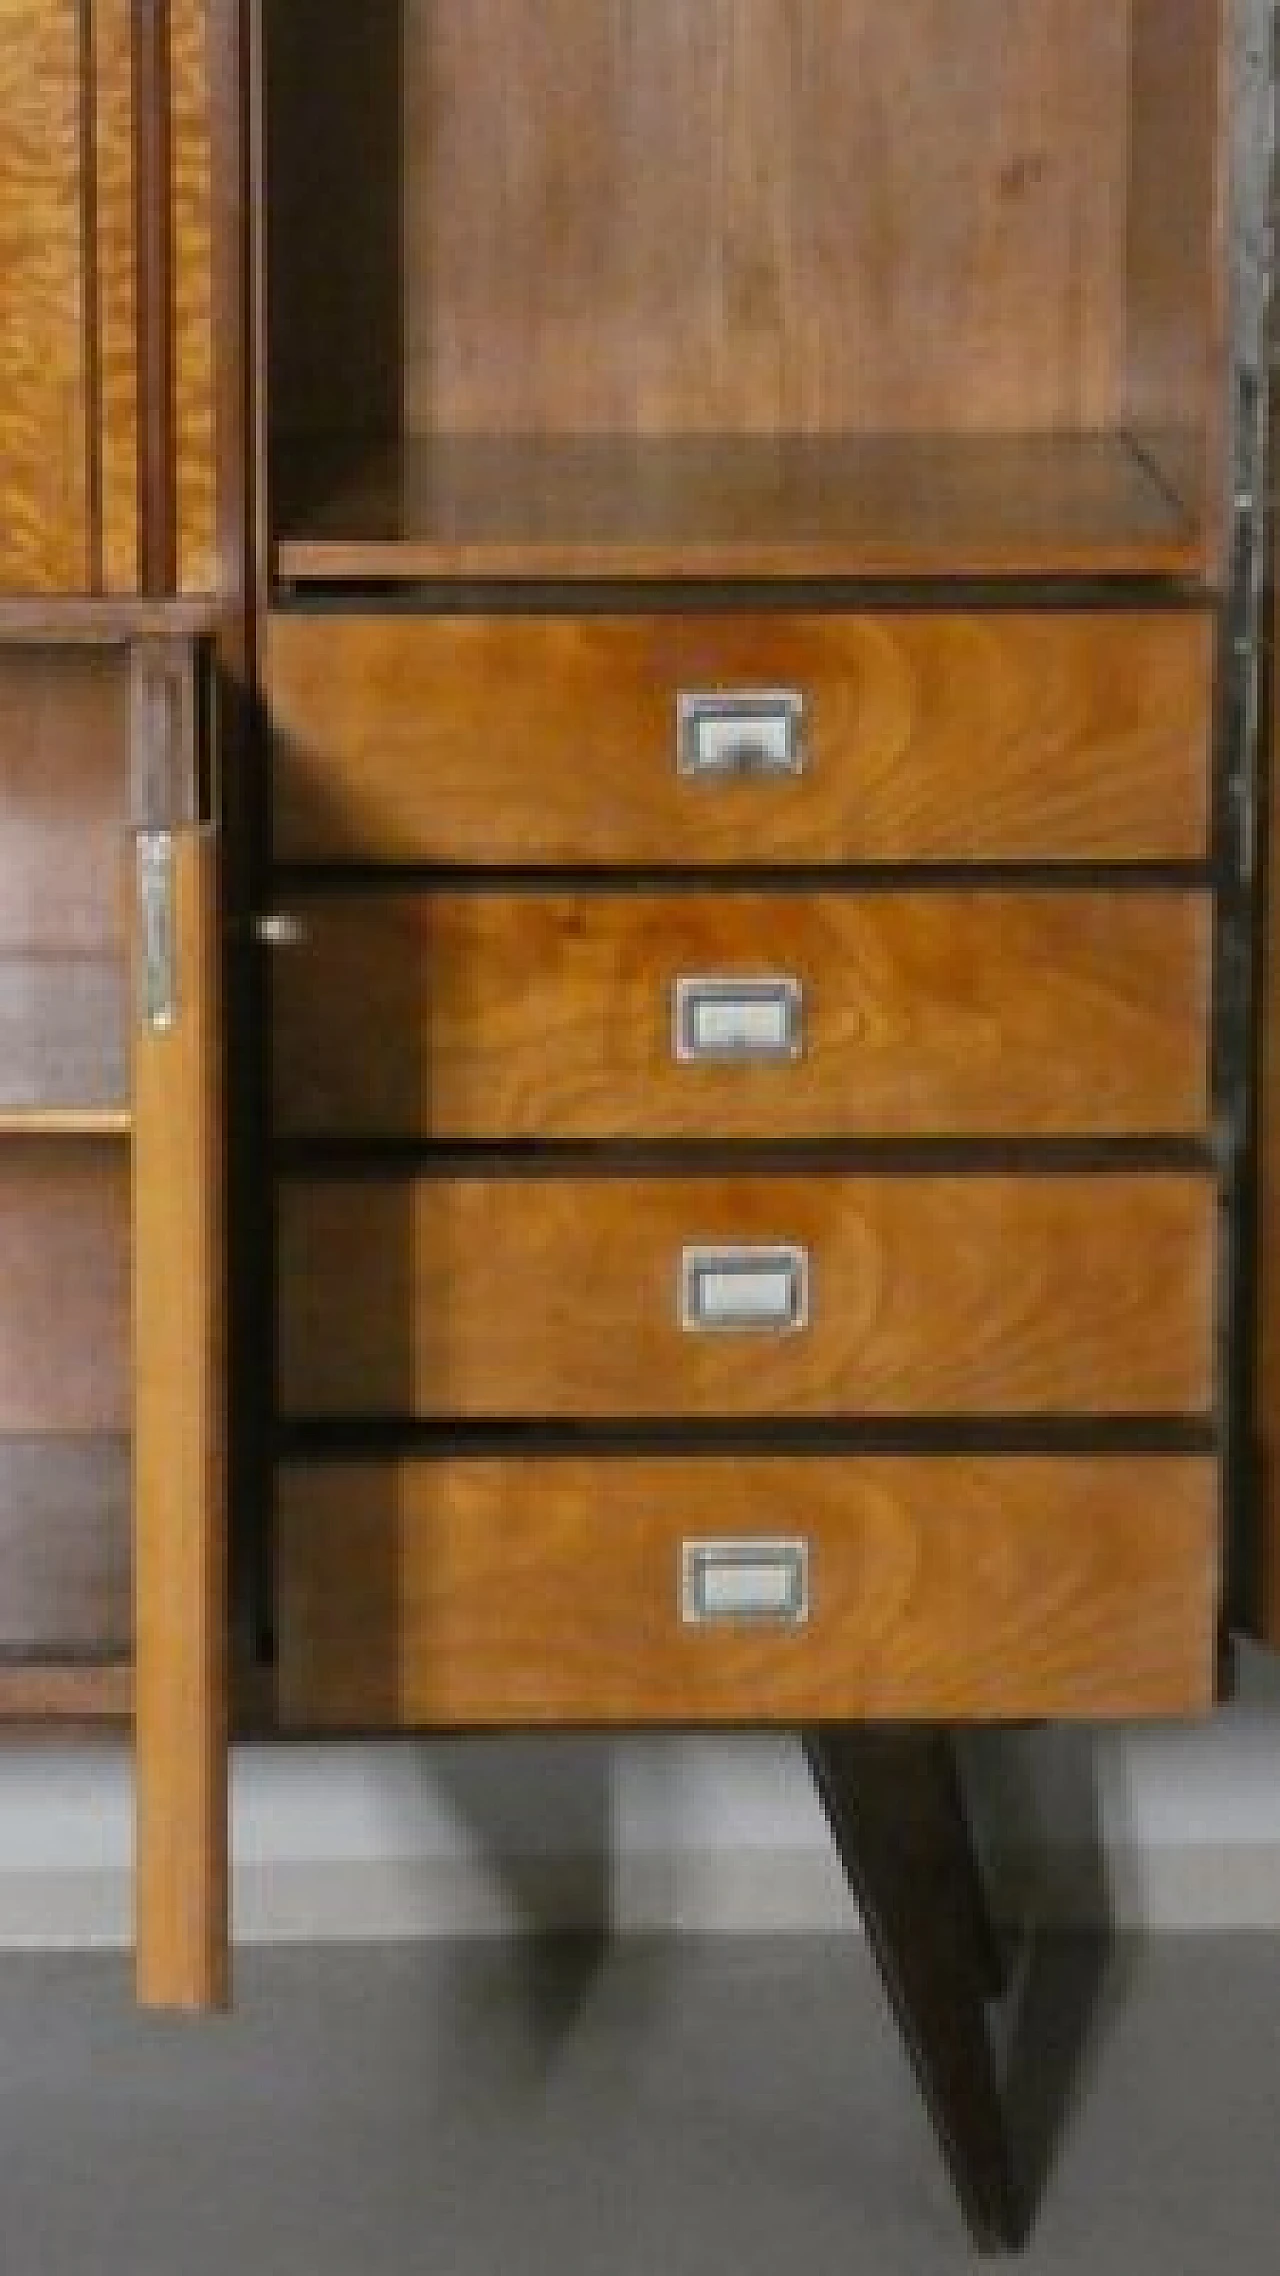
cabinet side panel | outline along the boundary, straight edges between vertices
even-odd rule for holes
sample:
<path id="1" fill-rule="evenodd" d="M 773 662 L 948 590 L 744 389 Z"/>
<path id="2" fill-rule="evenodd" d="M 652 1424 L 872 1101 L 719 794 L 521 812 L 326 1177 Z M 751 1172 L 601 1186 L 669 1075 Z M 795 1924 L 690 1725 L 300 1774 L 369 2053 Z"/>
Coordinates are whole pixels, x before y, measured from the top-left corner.
<path id="1" fill-rule="evenodd" d="M 102 502 L 100 581 L 108 594 L 134 594 L 139 584 L 139 429 L 138 316 L 131 0 L 97 0 L 92 24 L 96 198 L 96 317 L 98 332 L 99 456 Z"/>
<path id="2" fill-rule="evenodd" d="M 1127 278 L 1125 425 L 1172 490 L 1212 528 L 1227 478 L 1215 465 L 1222 446 L 1227 374 L 1226 307 L 1229 67 L 1228 8 L 1219 0 L 1134 0 Z"/>
<path id="3" fill-rule="evenodd" d="M 85 262 L 86 188 L 83 141 L 85 65 L 81 34 L 86 11 L 71 0 L 0 0 L 0 591 L 42 593 L 86 590 L 91 578 L 90 394 Z"/>

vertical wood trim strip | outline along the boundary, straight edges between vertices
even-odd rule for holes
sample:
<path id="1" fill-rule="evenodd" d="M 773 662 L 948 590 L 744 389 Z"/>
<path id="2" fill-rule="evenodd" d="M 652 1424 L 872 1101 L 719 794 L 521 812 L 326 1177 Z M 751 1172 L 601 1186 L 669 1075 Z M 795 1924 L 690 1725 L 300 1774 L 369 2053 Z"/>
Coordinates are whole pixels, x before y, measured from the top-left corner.
<path id="1" fill-rule="evenodd" d="M 214 321 L 214 192 L 211 107 L 210 0 L 170 0 L 169 101 L 175 480 L 176 580 L 183 593 L 213 591 L 218 585 Z"/>
<path id="2" fill-rule="evenodd" d="M 150 596 L 174 591 L 177 571 L 174 354 L 172 334 L 173 266 L 169 84 L 169 8 L 166 0 L 133 0 L 133 84 L 139 359 L 139 546 L 141 590 Z"/>
<path id="3" fill-rule="evenodd" d="M 179 998 L 177 1024 L 167 1035 L 137 1031 L 134 1076 L 134 1219 L 136 1926 L 138 1998 L 147 2005 L 206 2010 L 227 1999 L 227 1822 L 225 1460 L 223 1397 L 222 1179 L 219 1056 L 220 971 L 216 842 L 211 832 L 188 830 L 174 839 Z"/>
<path id="4" fill-rule="evenodd" d="M 76 25 L 79 57 L 79 118 L 84 350 L 84 431 L 87 579 L 90 590 L 96 594 L 104 590 L 102 450 L 103 403 L 100 325 L 98 170 L 95 31 L 91 0 L 79 0 Z"/>
<path id="5" fill-rule="evenodd" d="M 97 0 L 93 9 L 97 244 L 96 254 L 101 486 L 101 571 L 103 590 L 112 595 L 136 594 L 139 580 L 140 493 L 138 269 L 133 141 L 132 0 Z"/>

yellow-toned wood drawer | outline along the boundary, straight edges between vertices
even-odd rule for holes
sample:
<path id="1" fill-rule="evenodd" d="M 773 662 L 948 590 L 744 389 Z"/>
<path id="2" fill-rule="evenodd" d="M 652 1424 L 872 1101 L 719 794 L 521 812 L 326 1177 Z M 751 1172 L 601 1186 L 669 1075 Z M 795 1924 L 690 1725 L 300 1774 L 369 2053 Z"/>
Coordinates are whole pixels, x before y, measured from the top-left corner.
<path id="1" fill-rule="evenodd" d="M 286 1178 L 278 1195 L 280 1398 L 284 1413 L 560 1417 L 866 1414 L 1207 1414 L 1213 1405 L 1216 1185 L 1207 1173 L 1025 1176 L 406 1177 L 326 1176 Z"/>
<path id="2" fill-rule="evenodd" d="M 272 1030 L 277 1128 L 284 1133 L 376 1134 L 442 1141 L 628 1137 L 1203 1133 L 1208 1121 L 1211 907 L 1207 895 L 1171 892 L 643 894 L 348 893 L 294 897 L 298 943 L 275 960 Z"/>
<path id="3" fill-rule="evenodd" d="M 1215 622 L 1210 612 L 1001 611 L 796 614 L 679 612 L 621 617 L 362 614 L 275 612 L 264 636 L 263 683 L 271 725 L 274 852 L 281 861 L 536 864 L 851 863 L 998 860 L 1197 860 L 1207 852 Z"/>
<path id="4" fill-rule="evenodd" d="M 805 1721 L 824 1718 L 934 1719 L 1175 1715 L 1207 1710 L 1212 1700 L 1217 1589 L 1218 1483 L 1214 1461 L 1199 1457 L 757 1457 L 562 1458 L 286 1463 L 279 1474 L 277 1524 L 280 1713 L 285 1724 L 344 1727 Z"/>

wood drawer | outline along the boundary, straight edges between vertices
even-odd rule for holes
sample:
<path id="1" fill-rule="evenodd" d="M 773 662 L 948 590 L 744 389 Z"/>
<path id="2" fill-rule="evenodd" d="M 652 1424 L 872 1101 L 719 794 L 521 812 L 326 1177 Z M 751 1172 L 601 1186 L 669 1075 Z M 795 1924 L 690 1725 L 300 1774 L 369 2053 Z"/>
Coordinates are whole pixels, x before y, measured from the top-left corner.
<path id="1" fill-rule="evenodd" d="M 1206 1415 L 1214 1400 L 1215 1183 L 1209 1175 L 974 1176 L 303 1178 L 285 1180 L 279 1196 L 279 1389 L 285 1414 L 495 1417 L 1068 1413 Z M 807 1325 L 736 1329 L 723 1323 L 740 1313 L 780 1319 L 796 1294 L 791 1243 L 807 1262 Z M 695 1278 L 694 1305 L 719 1325 L 689 1332 L 680 1309 Z M 746 1246 L 737 1264 L 717 1254 L 728 1243 Z"/>
<path id="2" fill-rule="evenodd" d="M 699 614 L 540 617 L 359 615 L 276 612 L 267 624 L 263 673 L 273 732 L 274 849 L 278 860 L 520 864 L 836 863 L 1001 860 L 1196 860 L 1207 852 L 1214 627 L 1209 612 Z M 678 767 L 680 696 L 738 692 L 801 695 L 806 765 L 802 773 L 689 775 Z M 747 728 L 748 743 L 774 732 Z"/>
<path id="3" fill-rule="evenodd" d="M 284 1133 L 370 1134 L 440 1140 L 728 1136 L 769 1138 L 899 1134 L 1203 1132 L 1207 1124 L 1211 910 L 1207 896 L 1159 892 L 936 893 L 899 894 L 345 894 L 294 898 L 302 943 L 276 959 L 272 1023 L 277 1128 Z"/>
<path id="4" fill-rule="evenodd" d="M 280 1713 L 285 1724 L 360 1727 L 665 1722 L 1146 1716 L 1205 1711 L 1213 1699 L 1219 1490 L 1213 1461 L 1194 1457 L 813 1458 L 540 1459 L 284 1465 L 277 1518 Z M 703 1569 L 738 1575 L 727 1589 L 701 1593 L 703 1607 L 731 1608 L 760 1594 L 751 1560 L 765 1577 L 803 1544 L 804 1606 L 793 1593 L 781 1617 L 685 1618 L 687 1542 L 711 1545 Z"/>

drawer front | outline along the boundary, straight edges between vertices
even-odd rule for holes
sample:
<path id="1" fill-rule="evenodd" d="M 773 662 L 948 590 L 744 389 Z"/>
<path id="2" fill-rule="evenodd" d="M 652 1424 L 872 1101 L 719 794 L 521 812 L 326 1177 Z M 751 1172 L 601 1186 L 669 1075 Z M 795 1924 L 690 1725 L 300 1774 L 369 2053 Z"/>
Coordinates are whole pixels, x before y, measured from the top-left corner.
<path id="1" fill-rule="evenodd" d="M 300 942 L 275 960 L 273 1006 L 276 1126 L 283 1132 L 463 1140 L 849 1136 L 854 1135 L 1203 1133 L 1208 1119 L 1210 908 L 1207 896 L 1171 893 L 938 893 L 848 895 L 354 894 L 294 898 Z"/>
<path id="2" fill-rule="evenodd" d="M 285 1724 L 342 1727 L 611 1723 L 1146 1716 L 1206 1711 L 1212 1701 L 1218 1531 L 1218 1476 L 1209 1458 L 823 1458 L 387 1462 L 282 1467 L 277 1518 L 280 1711 Z"/>
<path id="3" fill-rule="evenodd" d="M 1002 860 L 1196 860 L 1207 851 L 1214 620 L 1207 613 L 998 612 L 518 618 L 276 613 L 267 626 L 263 675 L 273 730 L 274 850 L 281 860 L 517 864 L 831 863 Z"/>
<path id="4" fill-rule="evenodd" d="M 1206 1414 L 1213 1404 L 1215 1187 L 1209 1175 L 584 1178 L 286 1179 L 279 1195 L 279 1360 L 285 1414 L 497 1417 L 976 1414 Z"/>

